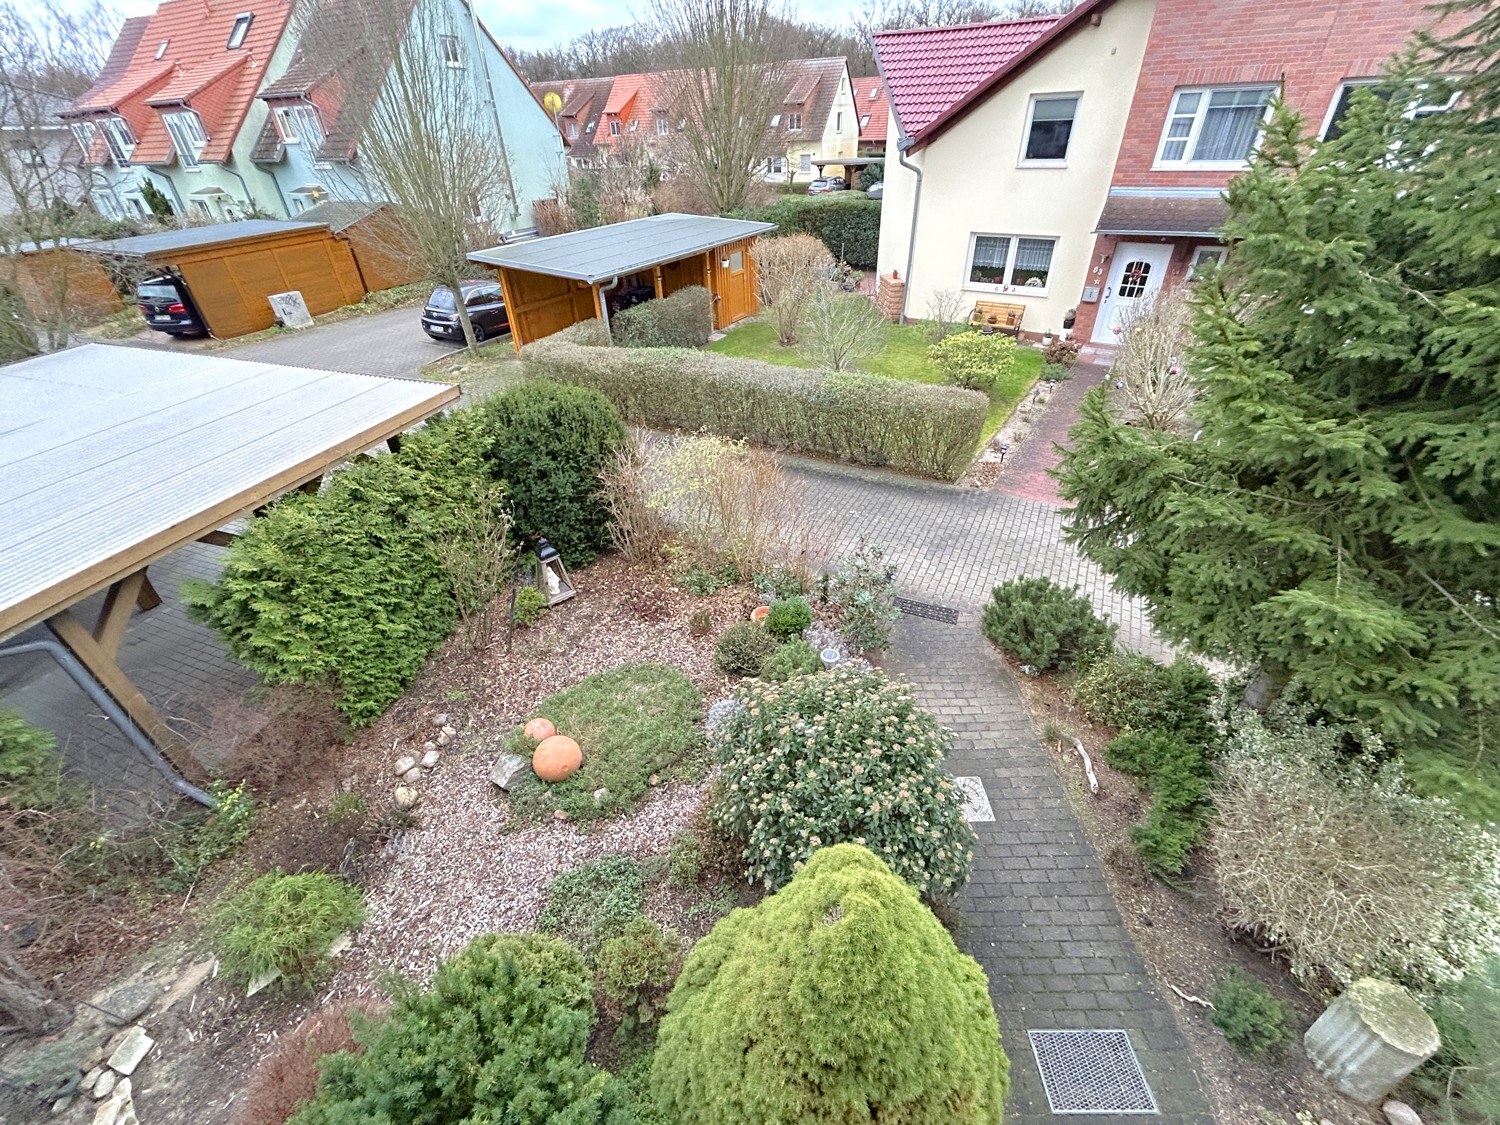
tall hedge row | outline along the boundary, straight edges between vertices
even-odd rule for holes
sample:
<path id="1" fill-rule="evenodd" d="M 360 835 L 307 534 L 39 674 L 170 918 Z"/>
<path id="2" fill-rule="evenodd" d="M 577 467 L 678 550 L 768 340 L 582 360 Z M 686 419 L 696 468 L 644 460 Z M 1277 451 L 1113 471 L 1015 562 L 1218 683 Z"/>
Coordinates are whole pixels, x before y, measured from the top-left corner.
<path id="1" fill-rule="evenodd" d="M 735 212 L 732 217 L 775 223 L 780 234 L 807 232 L 819 238 L 835 258 L 861 269 L 874 268 L 877 260 L 881 212 L 881 203 L 860 193 L 839 192 L 816 196 L 787 196 L 761 207 Z"/>
<path id="2" fill-rule="evenodd" d="M 712 293 L 703 286 L 688 286 L 664 298 L 649 300 L 613 315 L 611 325 L 615 343 L 627 347 L 701 347 L 707 344 L 713 330 Z"/>
<path id="3" fill-rule="evenodd" d="M 633 423 L 655 428 L 710 432 L 784 450 L 836 458 L 946 480 L 955 480 L 971 463 L 980 440 L 989 403 L 983 394 L 958 388 L 905 382 L 856 372 L 825 373 L 705 352 L 676 349 L 631 349 L 582 346 L 560 334 L 526 346 L 521 355 L 527 374 L 598 389 Z"/>

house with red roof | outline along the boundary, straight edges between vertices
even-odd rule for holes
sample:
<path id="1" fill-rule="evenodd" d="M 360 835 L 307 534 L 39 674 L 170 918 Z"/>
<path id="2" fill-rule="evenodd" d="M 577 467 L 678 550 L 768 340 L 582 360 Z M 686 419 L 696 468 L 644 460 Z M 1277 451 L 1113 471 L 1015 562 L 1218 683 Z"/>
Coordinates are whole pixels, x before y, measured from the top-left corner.
<path id="1" fill-rule="evenodd" d="M 257 212 L 284 216 L 287 210 L 274 180 L 250 161 L 250 150 L 268 111 L 255 97 L 262 84 L 285 71 L 294 49 L 287 31 L 297 0 L 165 0 L 153 15 L 126 20 L 96 83 L 60 114 L 73 130 L 90 177 L 92 198 L 102 213 L 115 217 L 148 214 L 142 183 L 148 181 L 167 198 L 177 213 L 214 221 L 234 220 Z"/>
<path id="2" fill-rule="evenodd" d="M 856 115 L 859 125 L 858 156 L 884 156 L 889 116 L 889 101 L 884 81 L 878 75 L 852 79 Z"/>

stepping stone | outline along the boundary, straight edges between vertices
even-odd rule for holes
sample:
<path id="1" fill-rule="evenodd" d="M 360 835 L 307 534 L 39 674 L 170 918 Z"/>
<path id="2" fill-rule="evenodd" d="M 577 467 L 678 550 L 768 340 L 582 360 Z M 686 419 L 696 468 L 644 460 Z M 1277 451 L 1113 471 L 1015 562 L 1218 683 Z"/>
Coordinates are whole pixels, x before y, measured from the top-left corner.
<path id="1" fill-rule="evenodd" d="M 108 1066 L 125 1077 L 130 1075 L 151 1050 L 155 1042 L 140 1025 L 134 1025 L 124 1036 L 108 1061 Z"/>

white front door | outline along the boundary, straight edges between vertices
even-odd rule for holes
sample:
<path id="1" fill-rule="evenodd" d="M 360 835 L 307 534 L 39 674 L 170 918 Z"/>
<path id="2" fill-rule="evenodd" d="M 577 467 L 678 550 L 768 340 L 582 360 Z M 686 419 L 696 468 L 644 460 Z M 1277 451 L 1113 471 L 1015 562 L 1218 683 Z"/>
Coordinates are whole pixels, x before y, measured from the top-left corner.
<path id="1" fill-rule="evenodd" d="M 1132 309 L 1142 301 L 1148 301 L 1160 290 L 1169 265 L 1173 247 L 1169 244 L 1122 243 L 1117 246 L 1110 272 L 1108 285 L 1094 329 L 1092 340 L 1097 343 L 1114 343 L 1118 338 L 1116 327 L 1122 325 Z"/>

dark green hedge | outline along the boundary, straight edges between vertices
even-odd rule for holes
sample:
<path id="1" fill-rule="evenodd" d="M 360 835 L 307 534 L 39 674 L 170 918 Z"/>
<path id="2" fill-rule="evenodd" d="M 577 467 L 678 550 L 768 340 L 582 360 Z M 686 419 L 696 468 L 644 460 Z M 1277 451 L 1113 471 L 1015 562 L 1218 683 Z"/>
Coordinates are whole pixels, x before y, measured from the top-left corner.
<path id="1" fill-rule="evenodd" d="M 700 351 L 677 349 L 632 349 L 583 346 L 561 333 L 526 346 L 521 355 L 526 373 L 600 390 L 630 423 L 693 432 L 702 430 L 779 449 L 825 456 L 947 480 L 955 480 L 974 459 L 990 402 L 983 394 L 953 387 L 918 384 L 855 372 L 825 373 Z"/>
<path id="2" fill-rule="evenodd" d="M 779 234 L 805 232 L 818 236 L 835 258 L 861 269 L 874 268 L 877 260 L 882 203 L 856 192 L 837 192 L 818 196 L 788 196 L 764 206 L 734 213 L 734 217 L 776 223 Z"/>
<path id="3" fill-rule="evenodd" d="M 621 311 L 612 317 L 611 326 L 615 343 L 625 347 L 701 347 L 707 344 L 713 329 L 712 293 L 702 286 L 688 286 L 664 298 L 650 300 Z"/>

